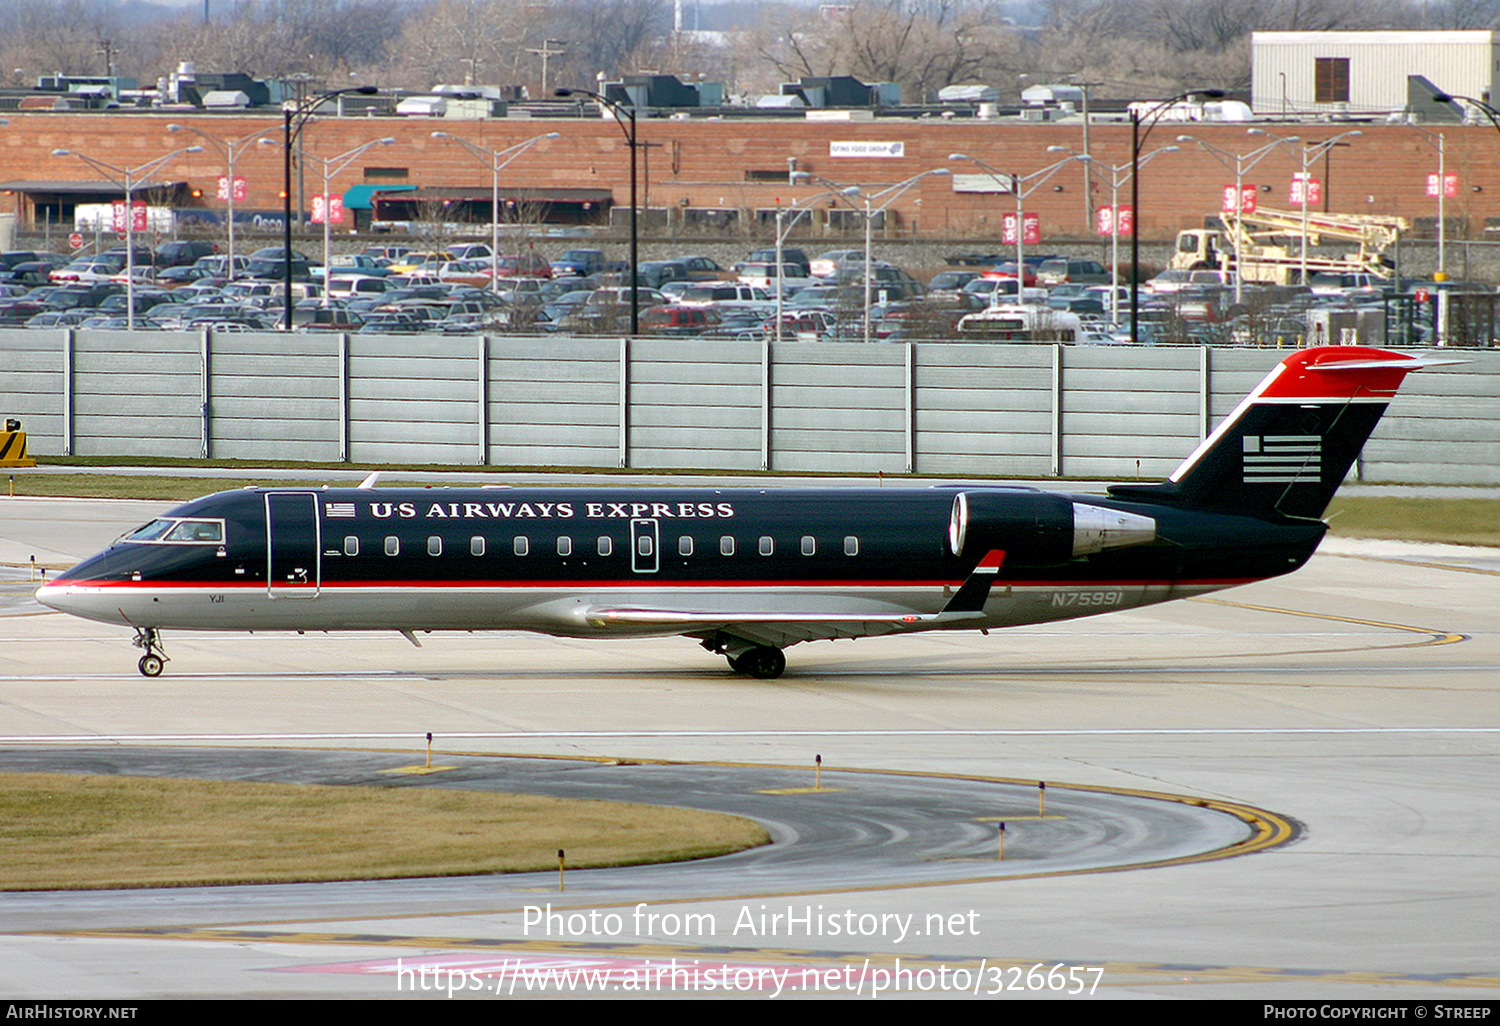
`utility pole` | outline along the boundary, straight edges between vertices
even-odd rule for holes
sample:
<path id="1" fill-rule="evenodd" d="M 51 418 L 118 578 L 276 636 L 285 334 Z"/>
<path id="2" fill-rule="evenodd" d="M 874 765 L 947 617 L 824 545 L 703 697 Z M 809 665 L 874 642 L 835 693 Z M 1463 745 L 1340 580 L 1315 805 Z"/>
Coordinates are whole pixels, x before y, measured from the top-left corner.
<path id="1" fill-rule="evenodd" d="M 560 47 L 567 41 L 545 39 L 541 48 L 526 48 L 525 52 L 540 56 L 542 60 L 541 79 L 541 92 L 543 96 L 548 95 L 548 65 L 551 57 L 566 54 L 566 49 L 551 49 L 555 43 Z"/>

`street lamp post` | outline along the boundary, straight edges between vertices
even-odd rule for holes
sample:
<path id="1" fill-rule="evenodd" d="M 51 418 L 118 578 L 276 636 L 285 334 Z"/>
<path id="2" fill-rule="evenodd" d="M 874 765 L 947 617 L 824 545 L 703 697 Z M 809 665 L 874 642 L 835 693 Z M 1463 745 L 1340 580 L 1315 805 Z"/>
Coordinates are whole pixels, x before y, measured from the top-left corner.
<path id="1" fill-rule="evenodd" d="M 499 178 L 501 170 L 531 147 L 544 140 L 554 140 L 560 138 L 560 133 L 552 132 L 539 135 L 502 150 L 492 151 L 478 146 L 462 138 L 443 131 L 433 131 L 430 135 L 434 138 L 445 139 L 457 143 L 490 168 L 492 172 L 491 238 L 492 292 L 499 293 L 498 257 L 499 221 Z"/>
<path id="2" fill-rule="evenodd" d="M 228 257 L 226 277 L 231 281 L 235 278 L 235 169 L 237 158 L 243 154 L 242 146 L 282 127 L 273 125 L 233 140 L 224 140 L 191 126 L 169 123 L 167 130 L 173 133 L 185 131 L 193 133 L 211 144 L 226 155 L 227 193 L 227 225 Z"/>
<path id="3" fill-rule="evenodd" d="M 1177 136 L 1179 142 L 1195 142 L 1227 168 L 1235 172 L 1235 189 L 1234 208 L 1236 222 L 1233 240 L 1235 259 L 1234 280 L 1236 305 L 1242 304 L 1242 249 L 1243 225 L 1239 215 L 1244 213 L 1243 184 L 1244 175 L 1279 146 L 1300 143 L 1300 137 L 1278 137 L 1259 129 L 1248 129 L 1247 134 L 1267 136 L 1271 141 L 1247 154 L 1232 154 L 1206 141 L 1190 135 Z"/>
<path id="4" fill-rule="evenodd" d="M 328 272 L 331 264 L 331 206 L 330 201 L 331 181 L 351 163 L 366 151 L 378 145 L 391 145 L 398 142 L 393 136 L 369 141 L 330 158 L 324 158 L 313 155 L 312 159 L 321 164 L 322 190 L 322 219 L 324 286 L 322 290 L 321 305 L 327 309 L 331 299 L 327 285 Z M 286 300 L 288 311 L 293 307 L 291 289 L 288 281 Z M 282 145 L 274 140 L 264 138 L 263 143 L 273 145 Z M 288 265 L 290 268 L 290 256 L 288 252 Z M 290 315 L 287 322 L 290 331 Z"/>
<path id="5" fill-rule="evenodd" d="M 871 324 L 870 311 L 872 296 L 872 230 L 873 214 L 883 212 L 902 194 L 929 176 L 947 176 L 952 173 L 944 167 L 922 172 L 877 193 L 863 197 L 865 230 L 863 316 L 863 341 L 868 344 L 871 340 Z M 873 202 L 884 197 L 890 197 L 877 208 L 872 206 Z"/>
<path id="6" fill-rule="evenodd" d="M 68 149 L 54 149 L 51 154 L 56 157 L 72 156 L 81 160 L 123 189 L 125 197 L 126 275 L 127 330 L 134 330 L 134 232 L 133 191 L 147 182 L 156 171 L 180 154 L 202 152 L 203 146 L 193 146 L 175 150 L 135 168 L 121 168 Z"/>
<path id="7" fill-rule="evenodd" d="M 1302 170 L 1300 176 L 1301 221 L 1300 284 L 1306 285 L 1308 280 L 1308 271 L 1309 217 L 1308 208 L 1311 190 L 1311 175 L 1310 168 L 1313 162 L 1327 153 L 1343 139 L 1363 135 L 1360 130 L 1352 130 L 1315 142 L 1303 142 L 1301 157 Z"/>
<path id="8" fill-rule="evenodd" d="M 639 283 L 637 279 L 638 253 L 637 158 L 638 148 L 636 114 L 634 106 L 627 107 L 590 89 L 556 89 L 554 95 L 563 98 L 580 95 L 592 98 L 611 113 L 625 134 L 630 153 L 630 239 L 629 243 L 631 335 L 639 334 Z M 628 129 L 625 123 L 628 118 Z"/>
<path id="9" fill-rule="evenodd" d="M 1437 252 L 1437 268 L 1434 278 L 1435 282 L 1447 280 L 1445 256 L 1446 241 L 1445 216 L 1445 201 L 1447 193 L 1447 182 L 1445 156 L 1445 135 L 1439 131 L 1435 133 L 1415 125 L 1410 125 L 1413 129 L 1436 148 L 1438 156 L 1438 168 L 1435 193 L 1437 212 L 1438 243 Z"/>
<path id="10" fill-rule="evenodd" d="M 850 186 L 831 190 L 800 200 L 794 201 L 785 208 L 778 210 L 776 215 L 777 229 L 775 250 L 776 270 L 776 297 L 774 339 L 778 343 L 782 341 L 783 329 L 784 294 L 783 252 L 785 238 L 801 218 L 817 202 L 832 197 L 852 198 L 860 194 L 860 186 Z M 790 176 L 793 184 L 800 178 L 805 179 L 815 177 L 806 172 L 793 171 Z M 785 217 L 789 213 L 793 213 L 790 222 L 786 222 Z"/>
<path id="11" fill-rule="evenodd" d="M 1110 318 L 1113 323 L 1118 324 L 1118 298 L 1119 283 L 1118 279 L 1120 219 L 1118 200 L 1119 188 L 1134 174 L 1131 164 L 1107 165 L 1086 153 L 1073 155 L 1072 159 L 1080 160 L 1087 166 L 1095 166 L 1109 175 L 1111 192 L 1111 216 L 1110 220 L 1111 256 Z M 1144 167 L 1148 162 L 1161 154 L 1179 152 L 1179 146 L 1171 145 L 1147 153 L 1137 163 L 1137 167 Z"/>
<path id="12" fill-rule="evenodd" d="M 1048 166 L 1026 175 L 1004 173 L 997 168 L 978 158 L 960 153 L 949 154 L 948 160 L 953 161 L 962 160 L 972 162 L 990 174 L 998 184 L 1008 184 L 1016 203 L 1015 237 L 1016 259 L 1017 303 L 1024 299 L 1024 200 L 1053 175 L 1079 157 L 1063 146 L 1047 146 L 1048 153 L 1070 153 L 1065 157 Z"/>
<path id="13" fill-rule="evenodd" d="M 292 187 L 291 176 L 292 156 L 304 127 L 319 105 L 344 94 L 373 95 L 379 91 L 372 85 L 361 85 L 321 93 L 302 101 L 289 101 L 283 105 L 284 124 L 283 155 L 284 272 L 285 298 L 284 330 L 291 331 L 293 326 L 293 306 L 292 297 L 293 275 L 292 250 Z"/>
<path id="14" fill-rule="evenodd" d="M 1132 105 L 1130 112 L 1132 135 L 1131 166 L 1131 206 L 1132 214 L 1131 253 L 1132 273 L 1131 296 L 1131 345 L 1139 343 L 1139 329 L 1138 325 L 1140 272 L 1139 241 L 1142 220 L 1140 216 L 1139 173 L 1141 152 L 1150 133 L 1164 113 L 1177 103 L 1198 94 L 1208 99 L 1221 99 L 1225 94 L 1223 90 L 1189 90 L 1158 102 L 1146 111 L 1144 119 Z M 1147 123 L 1145 133 L 1140 132 L 1143 119 Z"/>

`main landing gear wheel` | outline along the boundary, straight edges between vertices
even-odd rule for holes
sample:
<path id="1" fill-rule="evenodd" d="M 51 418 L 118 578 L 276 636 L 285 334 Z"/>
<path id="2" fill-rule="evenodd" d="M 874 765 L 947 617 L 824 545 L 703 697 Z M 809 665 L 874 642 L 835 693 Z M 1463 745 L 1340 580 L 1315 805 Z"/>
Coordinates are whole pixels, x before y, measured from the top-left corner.
<path id="1" fill-rule="evenodd" d="M 137 628 L 133 642 L 134 646 L 146 650 L 138 663 L 138 670 L 144 677 L 155 677 L 161 675 L 167 658 L 161 646 L 159 635 L 155 628 Z"/>
<path id="2" fill-rule="evenodd" d="M 779 678 L 785 670 L 786 660 L 782 650 L 769 646 L 759 646 L 748 650 L 738 656 L 729 657 L 729 666 L 736 672 L 760 679 L 772 679 Z"/>

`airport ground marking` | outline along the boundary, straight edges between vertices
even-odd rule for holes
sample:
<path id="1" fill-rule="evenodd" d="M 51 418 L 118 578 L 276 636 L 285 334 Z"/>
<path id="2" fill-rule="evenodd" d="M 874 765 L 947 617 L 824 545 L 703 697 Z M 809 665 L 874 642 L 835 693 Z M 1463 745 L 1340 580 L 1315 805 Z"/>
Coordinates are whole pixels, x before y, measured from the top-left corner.
<path id="1" fill-rule="evenodd" d="M 1242 609 L 1323 620 L 1428 635 L 1428 640 L 1394 647 L 1419 647 L 1450 644 L 1471 640 L 1468 635 L 1430 628 L 1328 614 L 1259 605 L 1199 596 L 1189 600 L 1211 604 Z"/>

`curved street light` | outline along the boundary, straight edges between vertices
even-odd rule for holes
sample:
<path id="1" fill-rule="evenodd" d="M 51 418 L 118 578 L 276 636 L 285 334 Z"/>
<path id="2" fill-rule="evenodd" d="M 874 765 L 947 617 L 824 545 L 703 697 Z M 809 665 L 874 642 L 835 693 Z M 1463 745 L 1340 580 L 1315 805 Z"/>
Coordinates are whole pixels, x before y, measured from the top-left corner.
<path id="1" fill-rule="evenodd" d="M 782 340 L 783 331 L 784 293 L 783 249 L 785 239 L 804 214 L 808 212 L 814 204 L 824 199 L 840 197 L 853 198 L 860 194 L 860 186 L 833 187 L 828 191 L 790 203 L 786 208 L 778 209 L 776 216 L 777 230 L 775 251 L 776 269 L 776 298 L 774 340 L 779 344 Z M 817 177 L 807 172 L 792 171 L 790 175 L 793 185 L 800 179 L 812 179 Z M 796 212 L 789 222 L 785 222 L 785 214 Z"/>
<path id="2" fill-rule="evenodd" d="M 134 268 L 134 217 L 132 195 L 134 190 L 147 182 L 155 172 L 171 160 L 184 153 L 198 153 L 204 151 L 201 145 L 175 150 L 135 168 L 121 168 L 68 149 L 54 149 L 50 155 L 57 157 L 75 156 L 103 175 L 111 182 L 122 187 L 125 195 L 126 277 L 127 330 L 134 330 L 135 311 L 134 296 L 135 291 Z"/>
<path id="3" fill-rule="evenodd" d="M 639 334 L 639 292 L 640 284 L 637 278 L 638 256 L 637 185 L 637 151 L 638 147 L 636 113 L 634 106 L 627 107 L 594 91 L 578 88 L 573 89 L 559 88 L 553 94 L 561 99 L 577 95 L 590 97 L 611 112 L 624 133 L 630 153 L 630 239 L 629 244 L 630 284 L 630 332 L 632 336 Z"/>
<path id="4" fill-rule="evenodd" d="M 1007 184 L 1016 201 L 1015 237 L 1017 277 L 1017 303 L 1024 299 L 1024 200 L 1053 175 L 1079 157 L 1066 147 L 1055 145 L 1046 148 L 1048 153 L 1068 153 L 1069 155 L 1043 168 L 1025 175 L 1006 173 L 978 158 L 960 153 L 953 153 L 948 156 L 949 161 L 962 160 L 972 162 L 987 172 L 1002 186 Z"/>
<path id="5" fill-rule="evenodd" d="M 949 176 L 952 172 L 946 168 L 938 168 L 922 172 L 874 194 L 864 197 L 865 246 L 863 276 L 864 280 L 863 312 L 863 341 L 868 344 L 871 340 L 871 324 L 870 311 L 872 296 L 872 232 L 873 214 L 883 212 L 901 195 L 928 176 Z M 872 207 L 872 202 L 883 197 L 890 197 L 878 207 Z"/>
<path id="6" fill-rule="evenodd" d="M 491 236 L 492 292 L 499 294 L 498 258 L 499 254 L 499 177 L 501 170 L 527 150 L 541 141 L 560 139 L 560 133 L 552 132 L 539 135 L 502 150 L 492 151 L 476 145 L 465 139 L 444 131 L 432 131 L 430 137 L 449 140 L 461 146 L 490 168 L 492 172 Z"/>
<path id="7" fill-rule="evenodd" d="M 1156 103 L 1141 116 L 1132 105 L 1130 112 L 1132 135 L 1131 166 L 1131 206 L 1133 222 L 1131 236 L 1131 263 L 1132 267 L 1130 336 L 1132 345 L 1139 343 L 1139 331 L 1138 323 L 1140 274 L 1139 241 L 1141 224 L 1139 190 L 1141 152 L 1151 131 L 1162 116 L 1174 105 L 1193 96 L 1201 96 L 1207 99 L 1222 99 L 1226 94 L 1222 89 L 1186 91 Z M 1144 134 L 1140 131 L 1143 120 L 1147 124 Z"/>
<path id="8" fill-rule="evenodd" d="M 1344 139 L 1361 136 L 1362 132 L 1358 130 L 1350 130 L 1317 142 L 1303 142 L 1301 160 L 1302 165 L 1300 197 L 1301 201 L 1302 231 L 1300 254 L 1300 284 L 1306 285 L 1308 280 L 1309 213 L 1308 206 L 1311 190 L 1310 186 L 1311 174 L 1309 169 L 1314 161 L 1330 151 Z M 1325 212 L 1328 193 L 1324 192 Z"/>
<path id="9" fill-rule="evenodd" d="M 1480 111 L 1491 123 L 1500 132 L 1500 110 L 1488 102 L 1472 97 L 1459 94 L 1443 93 L 1438 93 L 1430 97 L 1433 102 L 1443 104 L 1452 104 L 1456 102 L 1468 105 Z"/>
<path id="10" fill-rule="evenodd" d="M 1300 138 L 1296 136 L 1284 137 L 1277 136 L 1258 128 L 1247 129 L 1247 134 L 1265 136 L 1272 141 L 1246 154 L 1233 154 L 1202 139 L 1189 135 L 1178 135 L 1177 141 L 1196 143 L 1228 169 L 1235 172 L 1235 211 L 1237 217 L 1233 240 L 1235 259 L 1234 281 L 1236 306 L 1242 304 L 1242 239 L 1245 232 L 1238 216 L 1244 212 L 1243 176 L 1279 146 L 1300 143 Z"/>
<path id="11" fill-rule="evenodd" d="M 329 100 L 345 94 L 374 95 L 379 91 L 374 85 L 363 85 L 324 92 L 301 101 L 289 101 L 283 105 L 284 124 L 283 155 L 284 272 L 285 298 L 284 330 L 291 331 L 293 326 L 293 308 L 292 295 L 293 277 L 292 248 L 292 194 L 291 171 L 293 150 L 297 147 L 303 129 L 318 107 Z"/>
<path id="12" fill-rule="evenodd" d="M 1109 174 L 1111 189 L 1111 211 L 1110 226 L 1111 246 L 1111 287 L 1109 308 L 1111 320 L 1117 327 L 1119 308 L 1119 284 L 1118 279 L 1119 265 L 1119 240 L 1121 221 L 1119 213 L 1118 196 L 1119 189 L 1134 173 L 1130 164 L 1108 165 L 1088 154 L 1075 153 L 1072 158 L 1090 167 L 1096 167 Z M 1151 160 L 1162 154 L 1179 152 L 1181 147 L 1170 145 L 1149 152 L 1140 158 L 1137 165 L 1142 168 Z M 1133 223 L 1130 231 L 1135 232 Z"/>
<path id="13" fill-rule="evenodd" d="M 166 130 L 171 133 L 189 132 L 203 139 L 226 155 L 228 259 L 226 278 L 232 282 L 236 276 L 235 259 L 235 167 L 237 159 L 244 153 L 239 148 L 245 144 L 282 127 L 273 125 L 232 140 L 224 140 L 191 126 L 178 124 L 169 124 Z"/>
<path id="14" fill-rule="evenodd" d="M 330 158 L 323 158 L 312 154 L 312 159 L 321 164 L 322 190 L 321 198 L 322 202 L 321 220 L 323 227 L 323 267 L 324 275 L 321 299 L 321 306 L 327 308 L 332 304 L 328 286 L 328 278 L 331 261 L 331 225 L 330 181 L 362 154 L 377 145 L 392 145 L 398 141 L 392 136 L 369 141 Z M 289 312 L 293 305 L 290 285 L 288 281 L 286 298 L 287 308 Z M 271 139 L 262 139 L 261 143 L 278 146 L 283 144 Z M 291 266 L 290 253 L 288 253 L 287 266 Z"/>

